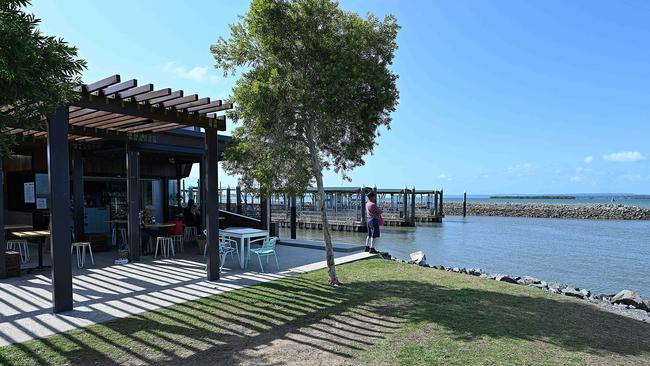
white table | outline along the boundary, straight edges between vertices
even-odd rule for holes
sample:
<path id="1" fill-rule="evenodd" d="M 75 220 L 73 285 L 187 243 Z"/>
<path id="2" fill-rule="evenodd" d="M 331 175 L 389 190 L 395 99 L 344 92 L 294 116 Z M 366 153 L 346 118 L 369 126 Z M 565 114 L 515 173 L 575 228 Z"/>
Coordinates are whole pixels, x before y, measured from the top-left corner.
<path id="1" fill-rule="evenodd" d="M 250 248 L 250 243 L 251 239 L 258 238 L 269 238 L 269 232 L 264 230 L 250 228 L 234 227 L 230 227 L 225 229 L 220 229 L 219 234 L 223 236 L 239 239 L 239 244 L 240 248 L 239 252 L 240 258 L 240 268 L 247 268 L 247 258 L 248 252 L 246 244 L 248 244 L 248 248 Z"/>

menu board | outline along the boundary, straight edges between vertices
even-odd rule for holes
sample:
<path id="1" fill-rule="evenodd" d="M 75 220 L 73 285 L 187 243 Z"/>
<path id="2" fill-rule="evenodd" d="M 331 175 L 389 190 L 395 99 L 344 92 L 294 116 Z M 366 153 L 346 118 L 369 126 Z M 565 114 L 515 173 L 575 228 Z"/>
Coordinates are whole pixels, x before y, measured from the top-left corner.
<path id="1" fill-rule="evenodd" d="M 24 202 L 27 203 L 34 203 L 35 201 L 35 183 L 33 182 L 25 182 L 24 185 Z"/>
<path id="2" fill-rule="evenodd" d="M 47 209 L 47 199 L 45 198 L 38 198 L 36 201 L 36 208 L 39 209 Z"/>

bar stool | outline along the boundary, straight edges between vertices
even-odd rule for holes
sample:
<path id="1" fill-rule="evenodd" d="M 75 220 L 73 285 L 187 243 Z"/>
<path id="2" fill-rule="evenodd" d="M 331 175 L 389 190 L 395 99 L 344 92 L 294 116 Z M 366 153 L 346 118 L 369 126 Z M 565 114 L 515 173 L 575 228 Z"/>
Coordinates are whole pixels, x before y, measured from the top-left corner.
<path id="1" fill-rule="evenodd" d="M 127 233 L 125 228 L 115 228 L 115 226 L 112 230 L 112 235 L 111 240 L 112 246 L 116 246 L 118 233 L 121 238 L 123 244 L 127 242 L 126 237 L 127 239 Z"/>
<path id="2" fill-rule="evenodd" d="M 90 254 L 91 261 L 94 266 L 94 260 L 92 252 L 91 243 L 89 242 L 73 242 L 71 246 L 71 252 L 76 249 L 77 264 L 79 268 L 83 268 L 85 264 L 86 248 L 87 248 Z"/>
<path id="3" fill-rule="evenodd" d="M 21 258 L 21 263 L 25 263 L 29 262 L 31 258 L 30 256 L 28 242 L 25 240 L 13 239 L 7 241 L 6 249 L 10 249 L 15 251 L 19 251 Z"/>
<path id="4" fill-rule="evenodd" d="M 187 241 L 195 241 L 197 238 L 197 228 L 192 226 L 186 226 L 184 229 L 184 240 Z"/>
<path id="5" fill-rule="evenodd" d="M 157 257 L 159 246 L 161 250 L 161 255 L 164 257 L 169 257 L 169 253 L 171 250 L 171 255 L 173 256 L 175 255 L 174 248 L 174 243 L 171 237 L 158 237 L 156 242 L 156 246 L 154 256 L 155 259 Z"/>
<path id="6" fill-rule="evenodd" d="M 170 235 L 171 240 L 172 239 L 175 250 L 178 248 L 177 250 L 181 252 L 184 252 L 184 236 L 182 235 Z"/>

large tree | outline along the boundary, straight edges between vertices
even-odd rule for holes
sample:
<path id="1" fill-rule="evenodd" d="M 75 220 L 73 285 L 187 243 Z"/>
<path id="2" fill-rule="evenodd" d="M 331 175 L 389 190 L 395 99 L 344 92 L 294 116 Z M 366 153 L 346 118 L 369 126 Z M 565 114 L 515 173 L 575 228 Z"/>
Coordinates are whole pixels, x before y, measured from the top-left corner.
<path id="1" fill-rule="evenodd" d="M 221 38 L 211 48 L 217 67 L 223 69 L 225 76 L 242 71 L 231 96 L 236 108 L 229 115 L 237 124 L 233 132 L 234 146 L 226 152 L 225 171 L 238 175 L 245 186 L 256 186 L 264 196 L 277 189 L 301 194 L 315 179 L 319 199 L 330 284 L 338 284 L 326 209 L 323 182 L 323 170 L 331 169 L 343 175 L 364 163 L 363 156 L 373 151 L 381 125 L 388 129 L 398 100 L 397 77 L 390 69 L 397 46 L 396 38 L 399 27 L 394 16 L 386 16 L 382 21 L 370 13 L 364 18 L 355 13 L 342 10 L 335 0 L 253 0 L 249 10 L 236 24 L 230 25 L 230 39 Z"/>
<path id="2" fill-rule="evenodd" d="M 37 27 L 40 20 L 22 10 L 29 4 L 29 0 L 0 0 L 0 154 L 9 154 L 15 141 L 15 136 L 7 133 L 8 127 L 17 127 L 23 129 L 37 129 L 42 128 L 41 118 L 50 114 L 59 106 L 67 104 L 75 98 L 74 87 L 80 83 L 79 74 L 85 67 L 85 62 L 77 58 L 77 49 L 69 45 L 61 39 L 41 34 Z"/>

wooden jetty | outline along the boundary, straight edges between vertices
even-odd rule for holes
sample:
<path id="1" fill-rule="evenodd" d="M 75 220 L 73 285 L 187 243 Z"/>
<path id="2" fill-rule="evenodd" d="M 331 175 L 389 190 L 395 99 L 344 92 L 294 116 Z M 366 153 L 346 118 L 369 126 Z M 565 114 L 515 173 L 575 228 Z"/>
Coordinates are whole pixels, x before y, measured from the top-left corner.
<path id="1" fill-rule="evenodd" d="M 366 232 L 366 195 L 371 191 L 376 192 L 378 205 L 382 208 L 385 226 L 412 227 L 419 223 L 441 222 L 444 217 L 443 189 L 418 190 L 414 188 L 390 189 L 379 189 L 375 187 L 325 187 L 326 196 L 325 203 L 330 229 L 334 231 Z M 262 222 L 268 217 L 279 228 L 292 228 L 292 237 L 294 228 L 314 230 L 322 230 L 319 202 L 315 188 L 309 189 L 302 195 L 294 196 L 283 193 L 275 193 L 271 197 L 263 199 L 238 187 L 232 188 L 221 188 L 219 200 L 221 210 L 227 211 L 252 217 L 261 217 Z"/>

